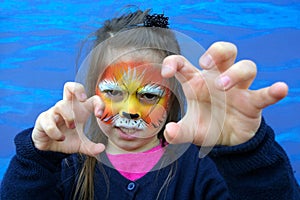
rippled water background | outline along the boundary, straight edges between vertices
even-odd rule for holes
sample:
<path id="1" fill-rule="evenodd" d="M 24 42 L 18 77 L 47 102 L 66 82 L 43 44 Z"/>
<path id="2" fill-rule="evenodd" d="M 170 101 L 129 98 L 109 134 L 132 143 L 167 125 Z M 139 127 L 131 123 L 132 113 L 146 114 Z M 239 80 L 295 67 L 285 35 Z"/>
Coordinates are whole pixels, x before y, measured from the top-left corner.
<path id="1" fill-rule="evenodd" d="M 63 83 L 74 79 L 76 58 L 81 43 L 87 35 L 96 29 L 103 20 L 114 15 L 127 5 L 126 1 L 75 1 L 70 0 L 52 1 L 44 1 L 12 0 L 8 1 L 0 1 L 0 119 L 0 182 L 14 151 L 13 137 L 23 129 L 33 126 L 37 115 L 51 106 L 61 98 Z M 290 87 L 289 96 L 279 103 L 266 109 L 264 115 L 267 121 L 276 131 L 276 140 L 283 146 L 291 160 L 297 178 L 300 183 L 300 62 L 300 4 L 298 0 L 292 1 L 285 0 L 277 1 L 268 0 L 254 1 L 198 1 L 163 0 L 159 1 L 130 1 L 141 8 L 153 8 L 154 12 L 163 12 L 170 17 L 171 28 L 181 32 L 191 37 L 206 48 L 215 41 L 223 40 L 235 43 L 239 49 L 238 59 L 252 59 L 257 63 L 259 72 L 252 89 L 268 86 L 276 81 L 286 81 Z"/>

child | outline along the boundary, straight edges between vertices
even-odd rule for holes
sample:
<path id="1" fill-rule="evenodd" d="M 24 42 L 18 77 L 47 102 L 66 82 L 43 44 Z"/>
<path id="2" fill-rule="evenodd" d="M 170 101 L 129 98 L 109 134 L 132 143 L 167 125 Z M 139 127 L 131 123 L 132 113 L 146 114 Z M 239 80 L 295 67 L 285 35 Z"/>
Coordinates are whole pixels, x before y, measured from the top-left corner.
<path id="1" fill-rule="evenodd" d="M 283 150 L 274 140 L 274 133 L 261 116 L 261 110 L 285 97 L 287 93 L 287 86 L 283 83 L 277 83 L 269 87 L 254 91 L 248 90 L 256 74 L 256 68 L 253 62 L 245 60 L 234 64 L 236 49 L 233 44 L 222 42 L 213 44 L 200 59 L 200 65 L 204 70 L 200 71 L 180 55 L 179 45 L 173 33 L 168 27 L 168 20 L 162 15 L 149 15 L 150 10 L 131 13 L 105 22 L 104 26 L 96 32 L 95 48 L 88 59 L 89 69 L 84 86 L 78 83 L 65 83 L 63 99 L 47 111 L 40 114 L 33 129 L 25 130 L 15 137 L 16 155 L 12 160 L 1 185 L 1 199 L 8 199 L 300 199 L 300 191 L 287 157 Z M 185 96 L 187 109 L 184 115 L 182 96 Z M 200 145 L 201 152 L 208 155 L 199 157 Z"/>

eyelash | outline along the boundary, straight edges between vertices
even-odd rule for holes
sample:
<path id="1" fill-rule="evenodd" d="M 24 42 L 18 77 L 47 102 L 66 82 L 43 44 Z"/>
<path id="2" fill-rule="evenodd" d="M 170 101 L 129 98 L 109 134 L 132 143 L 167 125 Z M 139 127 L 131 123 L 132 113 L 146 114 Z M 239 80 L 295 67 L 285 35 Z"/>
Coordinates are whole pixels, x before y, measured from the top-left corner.
<path id="1" fill-rule="evenodd" d="M 138 93 L 137 96 L 140 102 L 147 104 L 154 104 L 158 102 L 161 98 L 161 96 L 156 94 L 148 93 Z"/>
<path id="2" fill-rule="evenodd" d="M 146 104 L 154 104 L 158 102 L 161 98 L 163 96 L 159 95 L 150 93 L 137 93 L 136 95 L 140 102 Z M 124 99 L 125 93 L 121 91 L 117 90 L 103 90 L 105 91 L 101 91 L 106 94 L 107 97 L 116 102 L 122 101 Z"/>

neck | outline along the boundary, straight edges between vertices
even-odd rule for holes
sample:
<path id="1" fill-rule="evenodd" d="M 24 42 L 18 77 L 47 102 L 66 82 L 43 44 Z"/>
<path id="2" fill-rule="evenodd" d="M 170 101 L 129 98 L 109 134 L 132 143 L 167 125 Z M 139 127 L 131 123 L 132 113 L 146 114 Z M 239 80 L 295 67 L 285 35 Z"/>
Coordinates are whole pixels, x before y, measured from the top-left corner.
<path id="1" fill-rule="evenodd" d="M 159 145 L 160 143 L 159 139 L 156 137 L 154 137 L 154 138 L 145 144 L 141 145 L 142 146 L 133 147 L 121 148 L 109 140 L 108 139 L 108 143 L 106 147 L 106 152 L 110 154 L 124 154 L 133 153 L 144 152 L 153 148 Z"/>

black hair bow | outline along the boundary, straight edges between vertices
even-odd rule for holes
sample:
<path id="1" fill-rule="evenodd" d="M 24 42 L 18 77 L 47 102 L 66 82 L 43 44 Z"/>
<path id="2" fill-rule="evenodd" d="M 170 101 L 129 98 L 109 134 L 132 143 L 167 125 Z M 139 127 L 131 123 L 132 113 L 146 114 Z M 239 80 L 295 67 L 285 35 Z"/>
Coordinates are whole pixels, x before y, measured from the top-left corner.
<path id="1" fill-rule="evenodd" d="M 144 27 L 156 27 L 165 28 L 169 28 L 168 25 L 169 25 L 168 20 L 169 18 L 164 16 L 164 14 L 157 14 L 149 15 L 149 14 L 145 16 L 144 23 Z"/>

